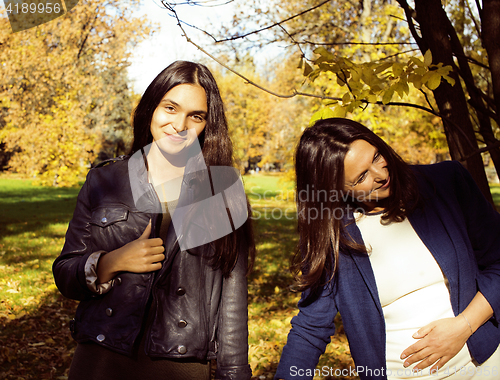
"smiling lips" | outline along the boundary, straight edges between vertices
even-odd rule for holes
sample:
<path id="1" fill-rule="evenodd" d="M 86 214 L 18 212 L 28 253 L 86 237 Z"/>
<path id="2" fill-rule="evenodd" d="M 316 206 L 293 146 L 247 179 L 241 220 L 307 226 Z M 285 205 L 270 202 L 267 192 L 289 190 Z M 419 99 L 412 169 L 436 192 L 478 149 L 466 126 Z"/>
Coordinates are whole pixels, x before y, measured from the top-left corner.
<path id="1" fill-rule="evenodd" d="M 182 142 L 186 140 L 185 138 L 178 136 L 180 135 L 174 134 L 167 134 L 166 137 L 167 138 L 175 142 Z"/>
<path id="2" fill-rule="evenodd" d="M 390 176 L 388 176 L 387 179 L 386 179 L 384 184 L 377 189 L 377 190 L 380 189 L 384 189 L 384 190 L 388 188 L 389 186 L 390 180 Z"/>

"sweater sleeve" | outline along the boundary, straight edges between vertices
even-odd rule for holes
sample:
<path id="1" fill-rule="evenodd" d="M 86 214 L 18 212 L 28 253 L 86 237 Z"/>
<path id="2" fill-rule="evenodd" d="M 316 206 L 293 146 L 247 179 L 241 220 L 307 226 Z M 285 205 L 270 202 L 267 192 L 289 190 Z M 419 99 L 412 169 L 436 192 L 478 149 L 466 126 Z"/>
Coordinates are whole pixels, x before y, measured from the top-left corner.
<path id="1" fill-rule="evenodd" d="M 472 245 L 479 268 L 479 275 L 477 278 L 477 285 L 478 289 L 484 296 L 490 304 L 494 311 L 494 317 L 497 323 L 500 323 L 500 273 L 500 215 L 486 199 L 480 191 L 469 172 L 459 163 L 454 163 L 457 167 L 454 185 L 464 214 L 466 219 L 468 234 Z"/>
<path id="2" fill-rule="evenodd" d="M 334 300 L 330 286 L 325 286 L 321 294 L 313 302 L 307 301 L 308 291 L 304 292 L 298 304 L 299 312 L 291 321 L 292 327 L 288 335 L 287 342 L 283 350 L 276 374 L 274 379 L 311 379 L 320 356 L 324 353 L 326 347 L 330 342 L 330 337 L 335 334 L 335 328 L 334 319 L 338 310 Z"/>

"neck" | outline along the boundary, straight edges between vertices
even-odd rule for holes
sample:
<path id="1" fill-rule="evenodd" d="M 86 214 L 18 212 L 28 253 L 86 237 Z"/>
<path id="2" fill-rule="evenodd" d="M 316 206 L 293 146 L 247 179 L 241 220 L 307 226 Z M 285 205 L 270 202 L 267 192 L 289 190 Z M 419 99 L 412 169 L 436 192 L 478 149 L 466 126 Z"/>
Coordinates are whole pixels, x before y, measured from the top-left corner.
<path id="1" fill-rule="evenodd" d="M 377 213 L 385 210 L 386 208 L 386 199 L 382 199 L 384 200 L 369 202 L 371 201 L 361 203 L 360 206 L 368 213 Z"/>
<path id="2" fill-rule="evenodd" d="M 148 168 L 149 173 L 154 183 L 163 183 L 179 177 L 183 176 L 188 157 L 187 154 L 169 155 L 158 148 L 157 144 L 153 142 L 150 150 L 147 154 Z"/>

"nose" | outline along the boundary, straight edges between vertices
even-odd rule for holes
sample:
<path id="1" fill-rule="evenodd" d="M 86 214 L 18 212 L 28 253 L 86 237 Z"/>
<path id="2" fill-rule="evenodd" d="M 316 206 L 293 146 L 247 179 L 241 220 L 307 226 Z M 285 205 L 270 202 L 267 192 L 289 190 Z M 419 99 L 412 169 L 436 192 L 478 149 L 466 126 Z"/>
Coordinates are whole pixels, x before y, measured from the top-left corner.
<path id="1" fill-rule="evenodd" d="M 187 129 L 187 117 L 181 114 L 179 114 L 174 121 L 173 120 L 172 126 L 176 132 L 177 133 L 181 132 Z"/>
<path id="2" fill-rule="evenodd" d="M 385 165 L 373 165 L 372 168 L 372 173 L 375 182 L 382 182 L 386 180 L 386 174 Z"/>

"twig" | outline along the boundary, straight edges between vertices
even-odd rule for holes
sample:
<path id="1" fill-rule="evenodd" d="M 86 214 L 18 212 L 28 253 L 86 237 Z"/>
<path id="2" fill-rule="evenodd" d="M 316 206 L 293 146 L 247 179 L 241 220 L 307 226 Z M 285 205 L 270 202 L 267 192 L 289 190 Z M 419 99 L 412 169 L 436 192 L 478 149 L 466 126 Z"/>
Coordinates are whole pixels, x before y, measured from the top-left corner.
<path id="1" fill-rule="evenodd" d="M 299 13 L 280 21 L 262 28 L 240 35 L 234 36 L 227 38 L 219 40 L 213 36 L 206 32 L 205 33 L 211 37 L 216 43 L 231 41 L 244 38 L 250 35 L 259 33 L 266 30 L 271 29 L 282 24 L 291 20 L 320 7 L 325 4 L 332 0 L 325 0 L 317 5 L 307 9 Z M 165 0 L 164 6 L 166 2 Z M 173 12 L 173 8 L 172 9 Z"/>
<path id="2" fill-rule="evenodd" d="M 408 42 L 385 42 L 387 43 L 382 42 L 378 43 L 372 42 L 355 42 L 351 41 L 339 42 L 325 43 L 321 43 L 305 40 L 297 43 L 301 44 L 305 44 L 323 46 L 327 46 L 348 45 L 364 45 L 377 46 L 398 45 L 416 45 L 416 43 Z"/>

